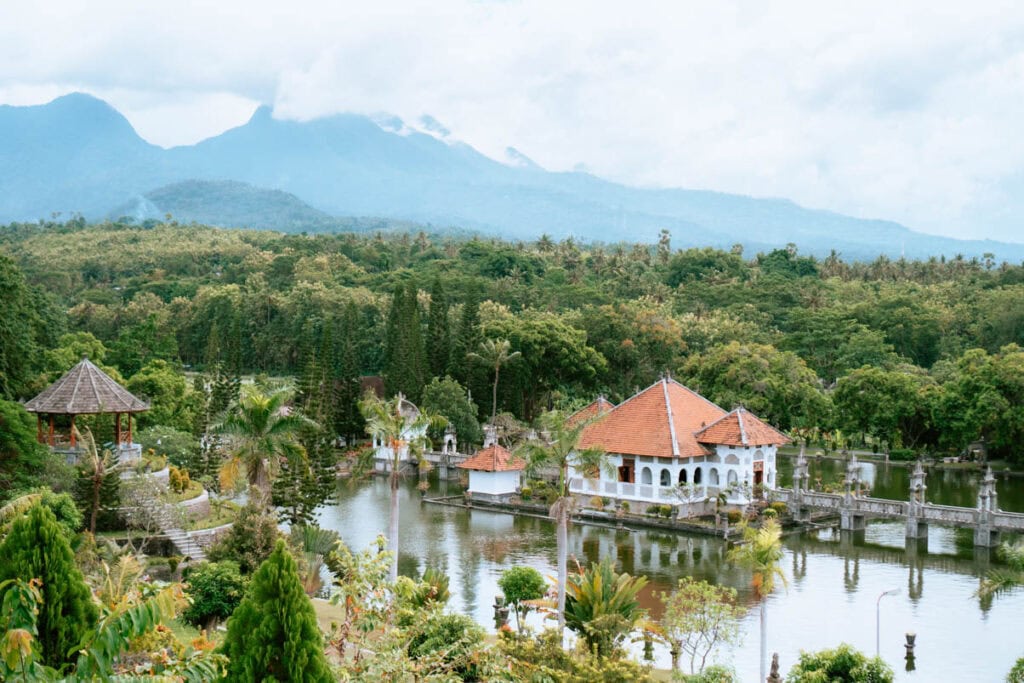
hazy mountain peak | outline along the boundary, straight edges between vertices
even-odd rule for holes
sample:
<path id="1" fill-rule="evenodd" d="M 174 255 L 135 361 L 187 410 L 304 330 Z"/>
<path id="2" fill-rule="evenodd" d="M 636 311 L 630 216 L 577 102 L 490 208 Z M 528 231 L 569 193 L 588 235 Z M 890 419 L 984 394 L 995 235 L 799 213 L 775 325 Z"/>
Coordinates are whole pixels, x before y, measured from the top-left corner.
<path id="1" fill-rule="evenodd" d="M 873 259 L 879 254 L 915 256 L 996 253 L 998 259 L 1024 259 L 1024 245 L 967 242 L 916 233 L 892 222 L 864 220 L 825 211 L 810 210 L 783 199 L 764 199 L 706 191 L 630 188 L 585 173 L 547 172 L 513 147 L 497 161 L 458 141 L 434 117 L 420 117 L 412 127 L 396 116 L 341 114 L 308 121 L 275 121 L 271 106 L 257 108 L 248 123 L 196 144 L 164 150 L 142 141 L 121 114 L 93 96 L 74 94 L 39 107 L 0 107 L 0 222 L 36 219 L 56 211 L 80 212 L 90 219 L 107 215 L 113 207 L 137 216 L 155 216 L 165 211 L 220 225 L 280 225 L 280 229 L 331 229 L 332 216 L 369 216 L 466 228 L 511 239 L 574 235 L 591 241 L 655 241 L 661 228 L 670 230 L 674 247 L 746 245 L 749 254 L 795 242 L 802 251 L 827 255 L 834 248 L 846 257 Z"/>
<path id="2" fill-rule="evenodd" d="M 520 168 L 535 170 L 545 170 L 531 159 L 520 151 L 510 146 L 505 148 L 505 161 L 508 165 Z"/>

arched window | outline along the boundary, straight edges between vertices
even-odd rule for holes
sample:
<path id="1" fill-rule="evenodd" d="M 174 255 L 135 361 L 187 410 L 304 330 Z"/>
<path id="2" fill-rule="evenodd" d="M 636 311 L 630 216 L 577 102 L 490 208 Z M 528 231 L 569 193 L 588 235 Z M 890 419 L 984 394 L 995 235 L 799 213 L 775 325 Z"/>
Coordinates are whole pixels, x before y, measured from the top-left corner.
<path id="1" fill-rule="evenodd" d="M 754 460 L 756 461 L 765 459 L 764 458 L 764 454 L 762 450 L 761 449 L 757 449 L 754 453 Z"/>
<path id="2" fill-rule="evenodd" d="M 730 486 L 734 486 L 738 484 L 738 476 L 735 470 L 729 469 L 727 475 L 727 484 Z"/>
<path id="3" fill-rule="evenodd" d="M 662 468 L 660 475 L 660 486 L 671 486 L 671 474 L 668 469 Z"/>
<path id="4" fill-rule="evenodd" d="M 701 466 L 694 469 L 693 482 L 695 484 L 700 484 L 702 480 L 702 470 Z"/>
<path id="5" fill-rule="evenodd" d="M 678 480 L 679 485 L 683 485 L 687 484 L 688 476 L 687 470 L 684 468 L 682 468 L 679 473 Z"/>
<path id="6" fill-rule="evenodd" d="M 652 485 L 652 473 L 650 467 L 643 467 L 641 474 L 641 485 Z"/>
<path id="7" fill-rule="evenodd" d="M 729 454 L 725 459 L 725 463 L 730 464 L 739 464 L 739 459 L 737 455 L 733 454 Z"/>
<path id="8" fill-rule="evenodd" d="M 719 478 L 719 474 L 717 468 L 711 468 L 709 474 L 709 482 L 711 486 L 718 486 L 720 482 Z"/>

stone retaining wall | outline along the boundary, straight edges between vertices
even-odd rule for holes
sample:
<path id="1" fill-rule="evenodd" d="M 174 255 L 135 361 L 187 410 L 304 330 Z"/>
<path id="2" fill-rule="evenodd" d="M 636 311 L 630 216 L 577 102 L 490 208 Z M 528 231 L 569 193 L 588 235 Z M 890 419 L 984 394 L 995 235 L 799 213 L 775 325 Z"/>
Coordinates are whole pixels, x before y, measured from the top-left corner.
<path id="1" fill-rule="evenodd" d="M 186 532 L 189 539 L 205 550 L 222 537 L 232 528 L 234 522 L 230 522 L 221 526 L 208 529 Z"/>

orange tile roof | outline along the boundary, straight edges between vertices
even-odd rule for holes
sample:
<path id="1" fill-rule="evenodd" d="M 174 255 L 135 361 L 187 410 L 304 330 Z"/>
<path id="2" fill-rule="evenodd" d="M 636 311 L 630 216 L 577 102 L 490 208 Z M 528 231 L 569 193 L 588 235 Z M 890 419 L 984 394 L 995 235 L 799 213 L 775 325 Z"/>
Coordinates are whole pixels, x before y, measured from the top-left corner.
<path id="1" fill-rule="evenodd" d="M 491 472 L 518 471 L 525 469 L 526 465 L 524 460 L 516 456 L 500 445 L 494 444 L 481 450 L 457 466 L 463 469 Z"/>
<path id="2" fill-rule="evenodd" d="M 592 402 L 569 416 L 566 420 L 566 426 L 573 426 L 590 420 L 613 410 L 616 406 L 608 400 L 602 395 Z"/>
<path id="3" fill-rule="evenodd" d="M 740 446 L 783 445 L 791 442 L 788 437 L 764 422 L 742 407 L 736 409 L 695 434 L 699 442 L 707 444 Z"/>
<path id="4" fill-rule="evenodd" d="M 693 457 L 707 454 L 708 450 L 698 442 L 693 434 L 726 415 L 726 411 L 673 379 L 662 379 L 624 402 L 584 429 L 579 443 L 582 448 L 599 447 L 610 453 L 664 457 Z"/>

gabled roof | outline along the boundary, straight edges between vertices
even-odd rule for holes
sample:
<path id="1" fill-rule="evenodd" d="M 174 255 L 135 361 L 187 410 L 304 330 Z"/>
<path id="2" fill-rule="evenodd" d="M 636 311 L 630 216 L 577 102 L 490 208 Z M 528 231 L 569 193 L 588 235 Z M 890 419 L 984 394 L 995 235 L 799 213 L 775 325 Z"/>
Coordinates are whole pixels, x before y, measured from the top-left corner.
<path id="1" fill-rule="evenodd" d="M 579 445 L 584 448 L 599 447 L 610 453 L 663 457 L 693 457 L 707 454 L 708 450 L 698 442 L 694 433 L 724 416 L 726 411 L 674 380 L 662 379 L 624 402 L 593 423 L 584 428 Z"/>
<path id="2" fill-rule="evenodd" d="M 517 471 L 525 469 L 526 463 L 523 459 L 516 456 L 500 445 L 494 444 L 481 450 L 457 466 L 462 469 L 492 472 Z"/>
<path id="3" fill-rule="evenodd" d="M 700 443 L 717 445 L 746 446 L 781 445 L 790 443 L 791 439 L 761 420 L 741 406 L 700 431 L 695 435 Z"/>
<path id="4" fill-rule="evenodd" d="M 605 414 L 613 410 L 616 406 L 601 395 L 596 400 L 572 414 L 566 420 L 565 424 L 570 427 L 590 420 Z"/>
<path id="5" fill-rule="evenodd" d="M 26 403 L 25 408 L 28 412 L 74 415 L 108 413 L 130 413 L 147 411 L 150 407 L 148 403 L 136 397 L 121 386 L 87 359 L 83 358 L 78 364 L 37 396 Z"/>

